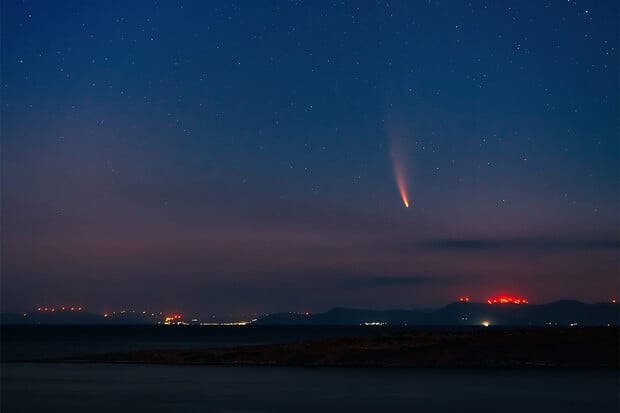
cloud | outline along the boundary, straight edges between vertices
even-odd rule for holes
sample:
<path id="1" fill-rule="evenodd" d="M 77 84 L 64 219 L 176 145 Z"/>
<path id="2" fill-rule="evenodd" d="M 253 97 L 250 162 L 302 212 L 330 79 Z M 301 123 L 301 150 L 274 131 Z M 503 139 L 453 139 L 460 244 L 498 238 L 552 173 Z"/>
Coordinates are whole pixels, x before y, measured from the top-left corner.
<path id="1" fill-rule="evenodd" d="M 599 248 L 611 248 L 615 249 L 619 248 L 620 244 L 618 240 L 605 239 L 595 240 L 549 240 L 527 239 L 492 240 L 486 239 L 463 239 L 457 240 L 441 239 L 439 240 L 431 240 L 420 243 L 422 246 L 431 249 L 447 251 L 472 251 L 495 250 L 543 250 Z"/>
<path id="2" fill-rule="evenodd" d="M 453 277 L 426 275 L 397 276 L 383 275 L 364 275 L 362 276 L 350 277 L 345 279 L 344 283 L 350 286 L 361 287 L 383 287 L 406 286 L 423 286 L 448 284 L 456 281 Z"/>

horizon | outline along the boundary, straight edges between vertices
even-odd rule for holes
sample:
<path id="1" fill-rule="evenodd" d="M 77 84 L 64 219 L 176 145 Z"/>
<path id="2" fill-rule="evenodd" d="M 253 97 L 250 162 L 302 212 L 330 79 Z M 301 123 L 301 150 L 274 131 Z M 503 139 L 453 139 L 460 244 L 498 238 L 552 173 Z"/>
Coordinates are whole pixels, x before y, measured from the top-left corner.
<path id="1" fill-rule="evenodd" d="M 561 298 L 553 301 L 533 303 L 529 301 L 516 303 L 512 302 L 492 303 L 488 302 L 491 298 L 478 301 L 471 299 L 465 300 L 459 297 L 455 300 L 434 306 L 422 306 L 394 307 L 349 307 L 339 305 L 322 309 L 284 309 L 268 313 L 261 313 L 257 312 L 237 314 L 230 312 L 223 314 L 212 313 L 206 314 L 177 306 L 170 310 L 149 308 L 136 309 L 126 306 L 114 310 L 108 305 L 98 309 L 85 306 L 64 306 L 50 305 L 27 309 L 7 311 L 3 310 L 1 314 L 27 315 L 42 313 L 51 315 L 83 313 L 108 317 L 128 315 L 164 317 L 172 315 L 178 315 L 185 319 L 195 316 L 214 318 L 218 321 L 242 320 L 252 316 L 263 317 L 275 314 L 291 314 L 310 315 L 323 314 L 335 310 L 344 309 L 349 310 L 376 311 L 381 312 L 394 310 L 399 311 L 438 310 L 454 304 L 489 305 L 512 307 L 523 305 L 540 306 L 564 302 L 573 302 L 588 305 L 611 304 L 618 304 L 617 298 L 587 302 L 569 298 Z"/>
<path id="2" fill-rule="evenodd" d="M 407 2 L 316 2 L 186 1 L 174 2 L 2 1 L 1 89 L 0 94 L 1 311 L 71 303 L 99 309 L 131 307 L 176 312 L 183 306 L 202 314 L 265 314 L 284 310 L 321 311 L 334 307 L 383 308 L 432 307 L 461 296 L 490 297 L 503 292 L 525 297 L 532 303 L 552 302 L 567 296 L 583 302 L 617 299 L 620 294 L 620 221 L 618 3 L 613 1 L 477 3 Z"/>

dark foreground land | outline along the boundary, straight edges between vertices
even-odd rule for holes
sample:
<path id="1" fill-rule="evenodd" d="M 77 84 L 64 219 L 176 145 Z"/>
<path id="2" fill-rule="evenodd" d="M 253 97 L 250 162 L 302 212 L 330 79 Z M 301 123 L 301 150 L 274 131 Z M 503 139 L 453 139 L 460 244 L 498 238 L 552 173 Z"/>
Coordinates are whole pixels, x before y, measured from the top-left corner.
<path id="1" fill-rule="evenodd" d="M 50 362 L 129 363 L 193 365 L 238 365 L 372 367 L 510 368 L 531 367 L 564 368 L 604 368 L 619 369 L 620 329 L 612 327 L 602 328 L 481 329 L 449 331 L 418 331 L 383 333 L 375 335 L 343 337 L 283 344 L 274 344 L 212 349 L 158 350 L 112 353 L 87 356 L 44 360 Z"/>

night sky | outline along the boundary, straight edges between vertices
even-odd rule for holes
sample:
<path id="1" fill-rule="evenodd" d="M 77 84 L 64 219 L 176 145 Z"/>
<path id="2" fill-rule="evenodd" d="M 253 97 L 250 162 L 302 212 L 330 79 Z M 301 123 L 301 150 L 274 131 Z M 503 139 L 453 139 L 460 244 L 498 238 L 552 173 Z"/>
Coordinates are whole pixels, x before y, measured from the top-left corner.
<path id="1" fill-rule="evenodd" d="M 243 1 L 1 1 L 2 311 L 25 311 L 40 305 L 79 304 L 92 311 L 126 308 L 181 311 L 223 315 L 284 311 L 323 311 L 335 306 L 382 308 L 438 307 L 466 294 L 478 302 L 501 292 L 526 296 L 533 304 L 568 298 L 591 302 L 607 301 L 619 294 L 618 208 L 619 204 L 618 5 L 616 1 Z M 410 205 L 405 207 L 396 181 L 401 182 Z"/>

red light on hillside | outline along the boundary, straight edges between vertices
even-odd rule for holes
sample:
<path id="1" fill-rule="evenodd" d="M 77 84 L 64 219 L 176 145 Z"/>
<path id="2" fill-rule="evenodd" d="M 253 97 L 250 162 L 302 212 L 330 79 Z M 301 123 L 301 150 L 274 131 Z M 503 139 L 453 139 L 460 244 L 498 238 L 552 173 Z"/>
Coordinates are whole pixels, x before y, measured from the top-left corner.
<path id="1" fill-rule="evenodd" d="M 459 302 L 470 302 L 470 297 L 464 296 L 463 297 L 459 297 Z"/>
<path id="2" fill-rule="evenodd" d="M 489 304 L 527 304 L 528 302 L 525 298 L 513 296 L 504 295 L 500 295 L 500 296 L 493 297 L 487 300 L 488 305 Z"/>

